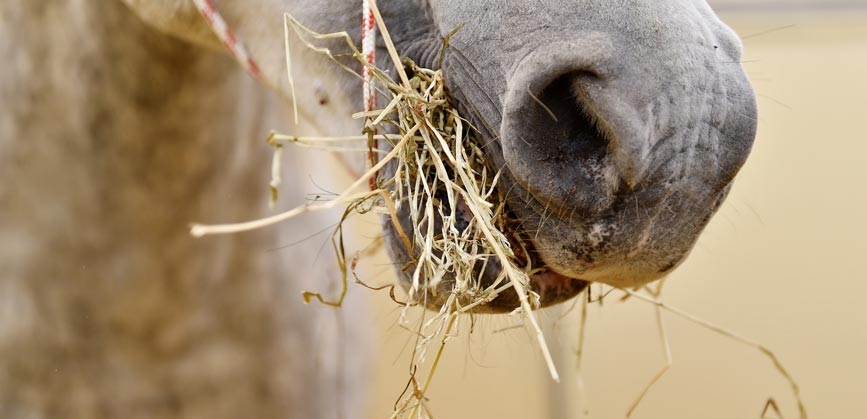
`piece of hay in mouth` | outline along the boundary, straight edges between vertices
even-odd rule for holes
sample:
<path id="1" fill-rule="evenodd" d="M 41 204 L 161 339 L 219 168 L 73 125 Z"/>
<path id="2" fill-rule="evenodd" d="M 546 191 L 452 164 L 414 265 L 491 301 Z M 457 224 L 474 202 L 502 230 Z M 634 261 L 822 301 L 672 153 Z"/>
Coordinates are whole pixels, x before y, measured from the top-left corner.
<path id="1" fill-rule="evenodd" d="M 558 375 L 534 311 L 539 305 L 539 296 L 530 291 L 528 271 L 532 269 L 530 257 L 517 258 L 509 239 L 501 229 L 507 220 L 497 182 L 499 175 L 490 169 L 475 133 L 449 102 L 441 71 L 422 68 L 409 61 L 401 63 L 380 16 L 377 21 L 400 79 L 396 81 L 383 70 L 369 65 L 346 32 L 323 34 L 314 32 L 287 14 L 285 20 L 287 55 L 292 93 L 294 102 L 294 84 L 291 80 L 291 57 L 289 53 L 288 28 L 292 28 L 308 48 L 331 58 L 336 64 L 357 75 L 355 71 L 336 58 L 330 50 L 313 44 L 317 41 L 344 40 L 356 61 L 369 68 L 379 93 L 390 100 L 381 110 L 356 114 L 355 118 L 366 118 L 365 135 L 341 138 L 305 138 L 271 134 L 268 142 L 276 147 L 271 191 L 279 185 L 279 154 L 284 144 L 291 143 L 335 149 L 334 143 L 366 139 L 370 148 L 377 143 L 391 150 L 373 149 L 372 168 L 332 201 L 306 204 L 281 214 L 246 223 L 210 226 L 194 225 L 191 231 L 194 236 L 237 232 L 266 226 L 310 211 L 346 206 L 341 224 L 352 211 L 361 212 L 377 211 L 390 215 L 394 227 L 411 256 L 413 269 L 408 294 L 411 303 L 420 303 L 429 295 L 443 292 L 442 281 L 449 277 L 449 286 L 438 314 L 424 323 L 434 333 L 420 333 L 420 346 L 438 336 L 448 335 L 456 317 L 492 300 L 511 287 L 519 297 L 520 307 L 515 310 L 532 328 L 553 379 L 558 381 Z M 342 272 L 343 291 L 337 301 L 328 301 L 317 293 L 305 293 L 305 300 L 316 299 L 326 304 L 340 305 L 346 288 L 346 260 L 338 226 L 335 236 L 335 247 Z M 495 258 L 502 268 L 493 284 L 482 286 L 479 275 L 490 258 Z M 409 235 L 401 228 L 396 212 L 408 208 L 413 228 Z M 376 186 L 369 191 L 359 191 L 374 176 Z M 380 173 L 389 164 L 394 170 L 389 177 Z M 410 71 L 409 77 L 405 72 L 404 64 Z"/>

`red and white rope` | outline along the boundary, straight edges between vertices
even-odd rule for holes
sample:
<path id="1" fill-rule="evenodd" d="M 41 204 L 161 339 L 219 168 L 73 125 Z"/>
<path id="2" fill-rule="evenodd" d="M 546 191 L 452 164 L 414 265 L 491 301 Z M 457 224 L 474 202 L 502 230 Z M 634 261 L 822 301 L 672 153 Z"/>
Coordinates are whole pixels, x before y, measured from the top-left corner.
<path id="1" fill-rule="evenodd" d="M 258 79 L 262 79 L 261 71 L 255 60 L 251 57 L 244 45 L 238 40 L 221 15 L 212 0 L 193 0 L 193 2 L 212 30 L 233 56 L 249 74 Z"/>
<path id="2" fill-rule="evenodd" d="M 370 5 L 369 0 L 363 0 L 362 4 L 363 10 L 362 27 L 361 31 L 362 53 L 370 66 L 375 66 L 376 61 L 375 52 L 376 28 L 374 13 Z M 364 66 L 362 69 L 364 110 L 369 112 L 375 108 L 375 91 L 371 79 L 371 72 L 369 66 Z"/>
<path id="3" fill-rule="evenodd" d="M 364 111 L 372 111 L 376 106 L 376 101 L 375 90 L 372 82 L 371 67 L 376 65 L 375 49 L 376 33 L 376 23 L 373 9 L 371 8 L 369 0 L 362 0 L 362 22 L 361 35 L 362 53 L 369 65 L 362 68 Z M 375 150 L 378 146 L 378 142 L 372 135 L 368 145 L 368 157 L 371 166 L 375 166 L 378 161 Z M 376 189 L 376 181 L 377 175 L 373 175 L 369 180 L 369 188 L 372 190 Z M 367 118 L 369 122 L 373 118 Z"/>
<path id="4" fill-rule="evenodd" d="M 256 62 L 251 56 L 243 44 L 234 34 L 212 0 L 192 0 L 194 4 L 214 33 L 220 40 L 245 70 L 255 78 L 262 80 L 262 76 L 260 68 Z M 361 33 L 362 53 L 370 66 L 364 66 L 362 70 L 364 111 L 372 111 L 376 106 L 376 99 L 370 67 L 375 66 L 376 60 L 375 54 L 376 44 L 376 24 L 374 12 L 370 5 L 370 0 L 362 0 L 363 13 Z M 369 146 L 369 157 L 371 164 L 375 166 L 377 158 L 374 150 L 378 147 L 375 138 Z M 375 176 L 369 180 L 371 189 L 375 189 Z"/>

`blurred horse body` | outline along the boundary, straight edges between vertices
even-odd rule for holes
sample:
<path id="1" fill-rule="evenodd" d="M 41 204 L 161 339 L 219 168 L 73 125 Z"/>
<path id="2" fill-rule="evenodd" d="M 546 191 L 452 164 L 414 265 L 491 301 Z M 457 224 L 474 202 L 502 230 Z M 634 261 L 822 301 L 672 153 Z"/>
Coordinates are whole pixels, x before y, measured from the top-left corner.
<path id="1" fill-rule="evenodd" d="M 366 363 L 362 312 L 357 302 L 347 302 L 354 324 L 340 326 L 344 312 L 311 306 L 301 309 L 301 289 L 324 290 L 325 268 L 312 268 L 318 246 L 299 246 L 279 253 L 264 250 L 290 240 L 276 230 L 197 240 L 188 235 L 189 222 L 241 221 L 266 215 L 269 153 L 263 141 L 269 129 L 281 127 L 284 113 L 279 99 L 257 83 L 220 50 L 202 48 L 153 29 L 119 1 L 10 1 L 0 3 L 0 105 L 0 257 L 0 418 L 195 418 L 356 417 L 361 410 L 359 385 Z M 287 190 L 300 192 L 307 176 L 286 176 Z M 289 155 L 283 167 L 305 168 L 302 156 Z"/>

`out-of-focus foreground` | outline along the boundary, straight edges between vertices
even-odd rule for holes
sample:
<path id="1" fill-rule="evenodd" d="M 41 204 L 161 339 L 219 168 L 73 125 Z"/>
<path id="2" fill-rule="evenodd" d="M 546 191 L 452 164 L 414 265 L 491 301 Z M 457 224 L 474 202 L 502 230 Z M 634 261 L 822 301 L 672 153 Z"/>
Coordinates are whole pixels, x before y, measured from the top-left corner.
<path id="1" fill-rule="evenodd" d="M 771 347 L 798 382 L 811 418 L 866 417 L 867 373 L 867 215 L 867 137 L 861 125 L 867 118 L 867 12 L 775 13 L 772 6 L 758 13 L 733 5 L 721 15 L 745 40 L 744 64 L 756 87 L 760 109 L 759 133 L 754 150 L 733 191 L 685 264 L 667 279 L 663 301 Z M 544 312 L 552 327 L 549 340 L 560 352 L 561 385 L 552 383 L 531 337 L 521 328 L 492 332 L 515 324 L 515 318 L 478 316 L 474 325 L 476 332 L 467 340 L 468 323 L 462 326 L 462 337 L 450 342 L 428 395 L 432 412 L 437 418 L 621 418 L 640 391 L 665 362 L 651 305 L 634 299 L 621 303 L 615 293 L 603 305 L 592 304 L 588 315 L 583 378 L 586 398 L 579 401 L 574 364 L 579 310 L 555 321 L 569 305 Z M 675 362 L 636 411 L 633 418 L 758 418 L 768 397 L 777 401 L 785 417 L 798 417 L 791 391 L 768 359 L 758 351 L 670 315 L 664 315 Z M 378 306 L 378 364 L 370 418 L 387 418 L 408 377 L 411 333 L 395 327 L 399 312 L 383 291 L 372 296 Z M 389 266 L 372 266 L 370 273 L 389 272 Z"/>

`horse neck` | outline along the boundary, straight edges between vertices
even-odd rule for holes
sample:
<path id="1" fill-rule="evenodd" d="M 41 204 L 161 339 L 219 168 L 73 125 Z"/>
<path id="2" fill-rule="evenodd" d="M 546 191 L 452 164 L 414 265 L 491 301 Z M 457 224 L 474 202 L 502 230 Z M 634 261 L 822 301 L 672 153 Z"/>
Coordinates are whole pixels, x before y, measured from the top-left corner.
<path id="1" fill-rule="evenodd" d="M 120 412 L 145 405 L 151 418 L 177 417 L 179 410 L 193 417 L 278 417 L 290 411 L 299 417 L 320 417 L 316 412 L 333 412 L 334 392 L 326 389 L 341 372 L 333 361 L 344 347 L 361 354 L 360 337 L 341 347 L 332 341 L 332 311 L 299 312 L 300 289 L 321 289 L 323 276 L 311 270 L 318 246 L 297 247 L 281 252 L 265 252 L 275 241 L 273 230 L 197 240 L 188 235 L 188 222 L 246 221 L 266 214 L 269 154 L 264 135 L 280 121 L 276 102 L 224 55 L 197 49 L 149 29 L 117 1 L 63 0 L 0 2 L 0 107 L 0 271 L 0 370 L 0 384 L 9 408 L 38 416 L 62 406 L 66 417 L 97 417 L 96 412 Z M 297 156 L 286 155 L 285 168 L 298 164 Z M 320 363 L 297 354 L 322 354 Z M 201 400 L 220 400 L 218 416 L 212 405 Z M 308 177 L 285 174 L 286 183 Z M 284 268 L 293 259 L 292 272 Z"/>
<path id="2" fill-rule="evenodd" d="M 24 0 L 0 5 L 0 40 L 0 56 L 6 57 L 0 73 L 0 178 L 5 180 L 0 192 L 0 292 L 21 307 L 42 307 L 37 311 L 22 310 L 7 322 L 0 318 L 0 342 L 17 332 L 38 333 L 50 342 L 77 334 L 68 321 L 72 312 L 93 313 L 88 327 L 98 329 L 103 321 L 122 329 L 155 328 L 153 314 L 163 312 L 164 321 L 179 313 L 180 306 L 196 311 L 196 296 L 203 285 L 267 275 L 275 267 L 261 262 L 260 253 L 244 250 L 269 241 L 270 232 L 198 241 L 188 235 L 190 221 L 215 222 L 256 218 L 265 214 L 268 154 L 264 144 L 271 99 L 227 57 L 187 45 L 146 27 L 118 1 L 58 1 L 32 2 Z M 57 321 L 49 328 L 44 315 Z M 262 304 L 248 297 L 250 305 Z"/>
<path id="3" fill-rule="evenodd" d="M 243 168 L 265 158 L 260 142 L 269 124 L 265 117 L 270 99 L 225 56 L 186 44 L 146 27 L 119 2 L 20 2 L 19 15 L 1 29 L 4 39 L 15 39 L 19 45 L 7 45 L 2 55 L 13 59 L 2 70 L 4 112 L 0 116 L 3 138 L 0 169 L 4 179 L 23 179 L 2 192 L 13 201 L 1 211 L 8 213 L 3 219 L 27 220 L 33 230 L 67 232 L 54 238 L 77 250 L 85 243 L 98 250 L 130 243 L 140 246 L 165 246 L 167 239 L 185 242 L 186 224 L 194 220 L 213 220 L 255 216 L 262 209 L 264 185 L 252 186 L 258 182 L 268 182 Z"/>

